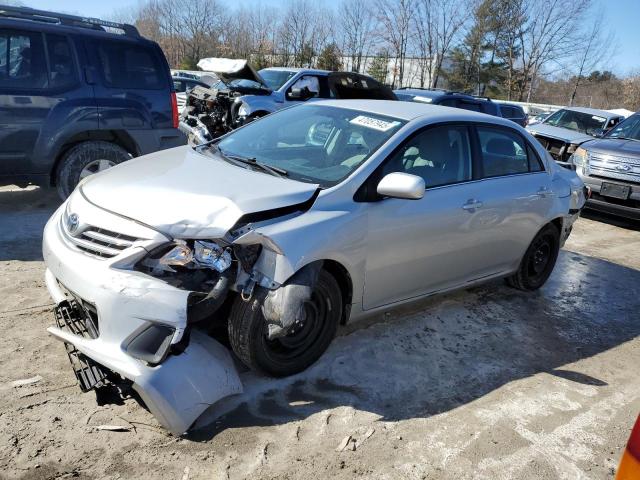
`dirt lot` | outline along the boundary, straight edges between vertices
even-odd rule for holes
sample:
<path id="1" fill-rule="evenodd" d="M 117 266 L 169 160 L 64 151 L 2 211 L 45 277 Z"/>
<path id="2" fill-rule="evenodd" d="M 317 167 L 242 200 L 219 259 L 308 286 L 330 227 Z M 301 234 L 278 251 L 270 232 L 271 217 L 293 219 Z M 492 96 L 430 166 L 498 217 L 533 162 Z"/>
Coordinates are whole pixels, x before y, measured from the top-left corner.
<path id="1" fill-rule="evenodd" d="M 157 427 L 154 418 L 133 399 L 117 405 L 112 398 L 78 391 L 62 345 L 47 335 L 44 328 L 51 324 L 50 301 L 44 285 L 40 233 L 45 222 L 58 203 L 54 192 L 3 188 L 0 192 L 0 326 L 5 333 L 0 340 L 0 478 L 215 479 L 266 478 L 469 479 L 611 479 L 640 405 L 640 232 L 636 225 L 617 226 L 592 219 L 580 219 L 550 281 L 539 293 L 519 293 L 498 282 L 430 300 L 345 329 L 321 360 L 305 373 L 277 381 L 243 373 L 246 392 L 206 412 L 190 435 L 176 439 Z M 336 448 L 347 435 L 357 440 L 356 446 L 337 453 Z M 128 432 L 97 431 L 100 424 L 127 426 Z M 42 380 L 15 388 L 12 381 L 41 376 Z"/>

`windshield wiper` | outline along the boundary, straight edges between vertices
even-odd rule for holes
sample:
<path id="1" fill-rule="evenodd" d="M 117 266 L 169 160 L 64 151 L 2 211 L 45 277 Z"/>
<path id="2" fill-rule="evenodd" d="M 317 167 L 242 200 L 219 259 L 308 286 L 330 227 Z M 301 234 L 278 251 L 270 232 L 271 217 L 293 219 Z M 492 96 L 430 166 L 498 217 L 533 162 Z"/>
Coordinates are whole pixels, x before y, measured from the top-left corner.
<path id="1" fill-rule="evenodd" d="M 216 146 L 217 151 L 225 158 L 232 161 L 237 162 L 257 168 L 261 170 L 274 176 L 280 177 L 280 178 L 288 176 L 288 172 L 286 170 L 279 167 L 271 166 L 261 162 L 258 162 L 256 158 L 250 157 L 246 157 L 241 155 L 223 152 L 220 148 Z"/>

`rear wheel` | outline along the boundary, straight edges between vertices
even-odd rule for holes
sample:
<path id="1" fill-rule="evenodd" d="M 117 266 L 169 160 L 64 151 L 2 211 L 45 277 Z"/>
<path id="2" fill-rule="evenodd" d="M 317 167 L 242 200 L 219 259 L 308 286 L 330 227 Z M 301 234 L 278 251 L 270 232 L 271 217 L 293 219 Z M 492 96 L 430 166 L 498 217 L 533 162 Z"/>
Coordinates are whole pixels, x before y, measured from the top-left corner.
<path id="1" fill-rule="evenodd" d="M 120 146 L 116 144 L 104 141 L 87 141 L 76 145 L 67 151 L 61 160 L 56 180 L 57 188 L 59 194 L 62 199 L 66 199 L 81 180 L 88 176 L 107 169 L 131 158 L 130 154 Z"/>
<path id="2" fill-rule="evenodd" d="M 524 256 L 517 272 L 506 279 L 508 284 L 521 290 L 530 291 L 540 288 L 547 280 L 552 272 L 556 262 L 559 250 L 560 240 L 560 235 L 558 230 L 553 224 L 548 224 L 538 233 L 531 243 Z"/>
<path id="3" fill-rule="evenodd" d="M 311 300 L 305 303 L 305 319 L 292 327 L 286 336 L 269 340 L 268 335 L 268 327 L 261 310 L 264 296 L 254 296 L 249 302 L 245 302 L 238 296 L 234 302 L 228 324 L 230 343 L 237 356 L 250 368 L 274 376 L 288 376 L 304 370 L 318 359 L 328 347 L 335 336 L 342 313 L 342 297 L 340 289 L 334 277 L 322 269 L 313 291 Z"/>

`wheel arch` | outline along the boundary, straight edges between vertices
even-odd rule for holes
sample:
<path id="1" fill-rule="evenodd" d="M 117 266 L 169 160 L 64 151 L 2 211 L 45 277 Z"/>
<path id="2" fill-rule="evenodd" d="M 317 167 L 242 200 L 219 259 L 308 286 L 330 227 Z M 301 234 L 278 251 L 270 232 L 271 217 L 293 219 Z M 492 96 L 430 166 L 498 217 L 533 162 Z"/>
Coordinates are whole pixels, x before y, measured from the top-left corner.
<path id="1" fill-rule="evenodd" d="M 548 223 L 558 228 L 557 229 L 559 234 L 562 234 L 564 222 L 564 219 L 561 217 L 557 217 L 553 219 Z M 544 227 L 545 226 L 541 227 L 544 228 Z"/>
<path id="2" fill-rule="evenodd" d="M 69 150 L 78 144 L 89 141 L 105 141 L 114 143 L 124 149 L 130 154 L 135 157 L 140 155 L 140 150 L 137 143 L 126 130 L 89 130 L 75 134 L 64 141 L 58 149 L 55 160 L 50 172 L 50 182 L 51 186 L 56 186 L 58 173 L 61 166 L 62 159 Z"/>
<path id="3" fill-rule="evenodd" d="M 350 306 L 353 301 L 353 284 L 351 276 L 348 270 L 340 263 L 334 260 L 323 260 L 323 268 L 335 278 L 343 296 L 343 311 L 341 320 L 341 324 L 346 324 L 348 320 L 350 311 Z"/>

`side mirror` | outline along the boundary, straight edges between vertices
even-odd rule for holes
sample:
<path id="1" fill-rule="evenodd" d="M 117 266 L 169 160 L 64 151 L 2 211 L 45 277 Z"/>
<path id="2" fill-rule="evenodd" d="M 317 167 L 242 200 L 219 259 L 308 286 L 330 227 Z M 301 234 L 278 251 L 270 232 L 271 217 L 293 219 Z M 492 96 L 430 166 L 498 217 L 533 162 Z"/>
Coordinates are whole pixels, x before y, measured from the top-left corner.
<path id="1" fill-rule="evenodd" d="M 377 187 L 377 193 L 383 196 L 395 198 L 415 200 L 423 198 L 425 191 L 425 184 L 424 179 L 418 176 L 405 173 L 395 172 L 388 174 L 382 178 Z"/>

